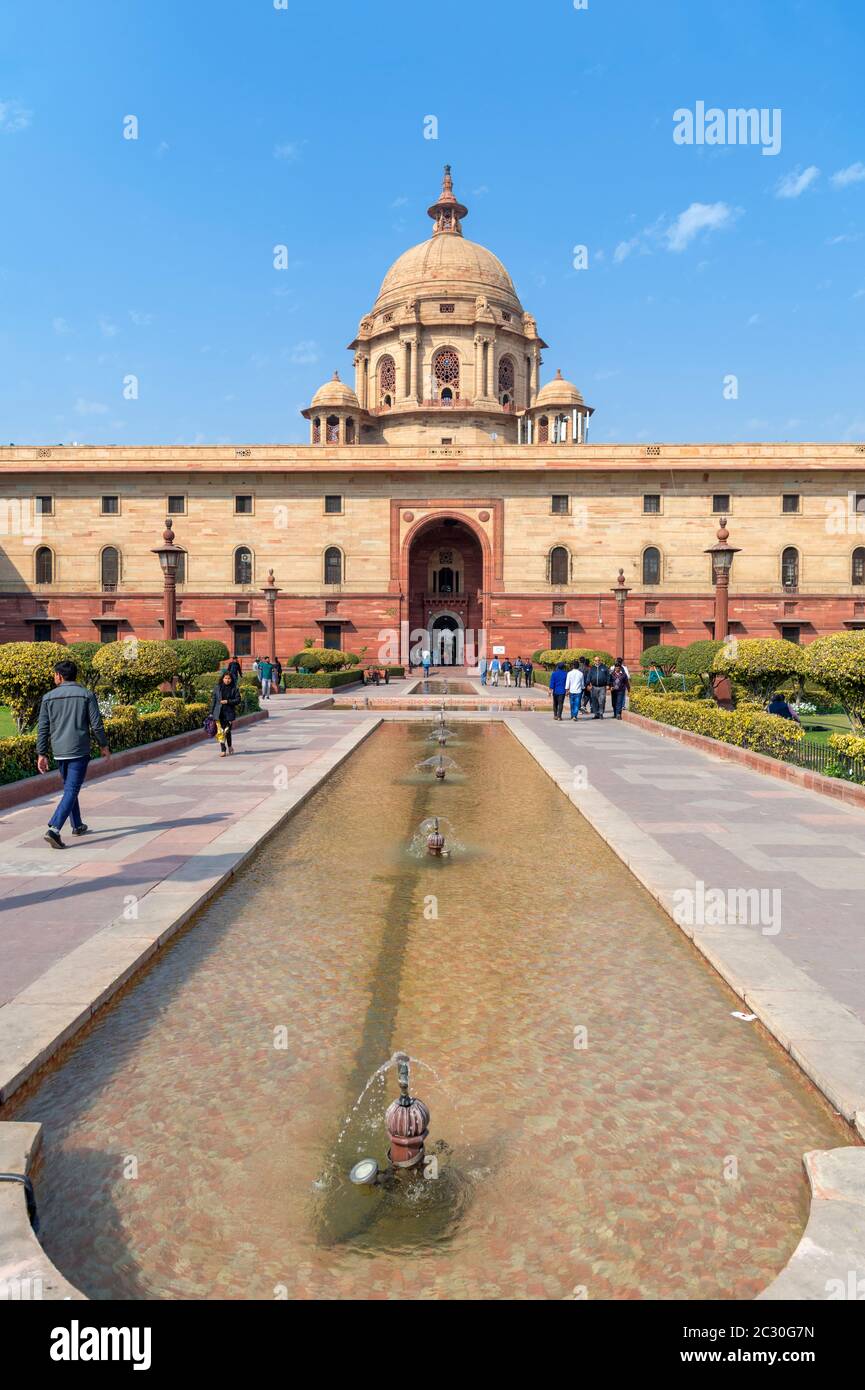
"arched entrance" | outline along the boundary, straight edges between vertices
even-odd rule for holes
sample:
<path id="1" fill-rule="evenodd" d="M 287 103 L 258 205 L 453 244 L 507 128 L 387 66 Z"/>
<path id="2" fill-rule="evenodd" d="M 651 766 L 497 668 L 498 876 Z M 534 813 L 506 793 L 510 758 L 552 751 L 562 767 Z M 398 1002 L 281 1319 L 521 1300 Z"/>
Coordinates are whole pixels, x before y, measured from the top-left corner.
<path id="1" fill-rule="evenodd" d="M 485 587 L 485 554 L 481 539 L 470 523 L 457 515 L 440 514 L 421 523 L 408 542 L 407 569 L 407 615 L 411 632 L 422 630 L 429 635 L 428 646 L 436 665 L 459 665 L 476 662 L 483 625 L 483 595 Z"/>
<path id="2" fill-rule="evenodd" d="M 432 619 L 430 631 L 430 649 L 434 665 L 441 666 L 463 665 L 465 660 L 464 643 L 464 630 L 460 619 L 453 613 L 440 613 Z"/>

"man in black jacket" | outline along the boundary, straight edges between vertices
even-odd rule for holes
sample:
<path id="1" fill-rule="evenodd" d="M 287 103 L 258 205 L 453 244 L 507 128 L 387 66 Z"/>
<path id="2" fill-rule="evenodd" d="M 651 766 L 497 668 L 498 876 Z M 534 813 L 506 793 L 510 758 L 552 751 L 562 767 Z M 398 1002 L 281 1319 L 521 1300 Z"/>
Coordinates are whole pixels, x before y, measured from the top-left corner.
<path id="1" fill-rule="evenodd" d="M 602 660 L 597 660 L 589 669 L 588 676 L 592 714 L 593 718 L 598 719 L 603 717 L 605 709 L 607 689 L 610 682 L 610 669 Z"/>

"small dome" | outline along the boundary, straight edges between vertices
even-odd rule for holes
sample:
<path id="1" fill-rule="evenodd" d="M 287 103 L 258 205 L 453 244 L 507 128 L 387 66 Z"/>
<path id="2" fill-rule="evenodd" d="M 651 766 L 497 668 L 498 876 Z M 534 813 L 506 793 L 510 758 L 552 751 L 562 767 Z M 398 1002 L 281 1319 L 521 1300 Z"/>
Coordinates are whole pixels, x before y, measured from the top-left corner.
<path id="1" fill-rule="evenodd" d="M 535 406 L 552 406 L 557 405 L 580 406 L 584 405 L 584 398 L 578 388 L 571 382 L 563 378 L 559 368 L 554 379 L 543 386 L 540 390 L 533 404 Z"/>
<path id="2" fill-rule="evenodd" d="M 359 410 L 359 403 L 356 394 L 349 386 L 340 381 L 339 374 L 335 371 L 332 379 L 323 384 L 315 393 L 310 404 L 314 407 L 346 407 Z"/>

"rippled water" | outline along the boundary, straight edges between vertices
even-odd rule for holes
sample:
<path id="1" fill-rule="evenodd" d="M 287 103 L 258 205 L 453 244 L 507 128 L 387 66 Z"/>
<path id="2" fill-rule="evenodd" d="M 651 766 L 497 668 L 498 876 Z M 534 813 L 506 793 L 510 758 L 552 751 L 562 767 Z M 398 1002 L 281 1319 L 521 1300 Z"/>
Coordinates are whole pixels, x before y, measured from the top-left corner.
<path id="1" fill-rule="evenodd" d="M 851 1142 L 850 1132 L 761 1029 L 730 1017 L 738 1002 L 506 730 L 490 723 L 460 725 L 460 781 L 406 779 L 428 750 L 430 723 L 383 725 L 92 1028 L 59 1068 L 5 1109 L 4 1118 L 39 1119 L 46 1128 L 37 1188 L 45 1248 L 65 1275 L 92 1297 L 269 1298 L 571 1298 L 750 1298 L 769 1282 L 794 1249 L 808 1212 L 802 1152 Z M 412 1088 L 432 1109 L 430 1144 L 439 1172 L 386 1191 L 349 1188 L 343 1175 L 366 1153 L 384 1161 L 383 1110 L 397 1092 L 392 1070 L 373 1081 L 354 1115 L 351 1108 L 373 1073 L 398 1047 L 425 1061 L 413 1069 Z M 417 825 L 434 815 L 448 818 L 465 850 L 444 861 L 411 855 Z"/>

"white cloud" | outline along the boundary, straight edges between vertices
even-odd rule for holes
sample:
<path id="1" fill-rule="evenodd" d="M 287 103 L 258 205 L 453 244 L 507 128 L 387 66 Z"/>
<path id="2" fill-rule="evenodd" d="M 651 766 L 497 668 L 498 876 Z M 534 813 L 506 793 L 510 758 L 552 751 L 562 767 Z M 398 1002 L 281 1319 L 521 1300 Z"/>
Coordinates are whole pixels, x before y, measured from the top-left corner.
<path id="1" fill-rule="evenodd" d="M 74 407 L 76 413 L 80 415 L 103 415 L 109 413 L 109 406 L 103 403 L 88 401 L 80 397 L 76 401 Z"/>
<path id="2" fill-rule="evenodd" d="M 668 250 L 672 252 L 680 252 L 686 249 L 699 234 L 723 229 L 729 227 L 738 215 L 738 210 L 732 208 L 724 202 L 709 204 L 694 202 L 675 219 L 664 231 Z"/>
<path id="3" fill-rule="evenodd" d="M 289 354 L 289 360 L 294 364 L 313 364 L 319 361 L 320 355 L 317 342 L 310 340 L 304 340 L 294 345 Z"/>
<path id="4" fill-rule="evenodd" d="M 297 142 L 289 141 L 274 146 L 273 156 L 275 159 L 290 162 L 294 162 L 299 158 L 300 152 L 300 146 Z"/>
<path id="5" fill-rule="evenodd" d="M 390 205 L 391 209 L 395 209 L 404 206 L 408 203 L 408 199 L 404 194 L 394 199 Z"/>
<path id="6" fill-rule="evenodd" d="M 129 316 L 132 322 L 137 326 L 148 326 L 152 323 L 154 318 L 153 314 L 136 311 L 129 311 Z"/>
<path id="7" fill-rule="evenodd" d="M 31 124 L 32 112 L 24 108 L 19 102 L 12 100 L 0 100 L 0 132 L 7 133 L 14 133 L 25 129 Z"/>
<path id="8" fill-rule="evenodd" d="M 613 260 L 615 264 L 620 264 L 635 250 L 639 243 L 639 238 L 635 237 L 628 240 L 618 243 L 613 253 Z"/>
<path id="9" fill-rule="evenodd" d="M 761 322 L 761 317 L 759 313 L 754 313 L 748 318 L 747 323 L 748 326 L 755 326 Z"/>
<path id="10" fill-rule="evenodd" d="M 865 163 L 857 162 L 834 173 L 830 181 L 835 188 L 844 188 L 852 184 L 865 181 Z"/>
<path id="11" fill-rule="evenodd" d="M 844 243 L 860 241 L 862 233 L 848 234 L 840 234 L 826 239 L 826 245 L 836 245 Z"/>
<path id="12" fill-rule="evenodd" d="M 819 177 L 820 171 L 817 166 L 812 165 L 804 170 L 797 168 L 790 173 L 782 177 L 775 186 L 775 197 L 783 199 L 791 199 L 800 197 Z"/>
<path id="13" fill-rule="evenodd" d="M 67 321 L 62 317 L 57 316 L 52 321 L 52 327 L 54 332 L 59 336 L 65 336 L 71 333 L 71 329 Z"/>
<path id="14" fill-rule="evenodd" d="M 118 330 L 116 325 L 105 316 L 100 316 L 98 323 L 103 336 L 110 338 L 116 336 Z"/>

